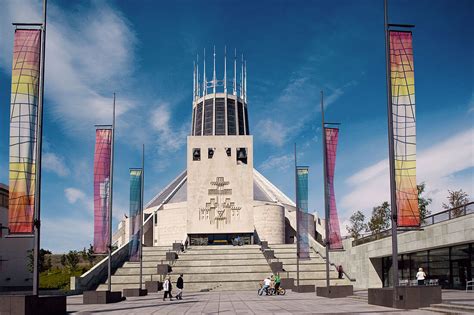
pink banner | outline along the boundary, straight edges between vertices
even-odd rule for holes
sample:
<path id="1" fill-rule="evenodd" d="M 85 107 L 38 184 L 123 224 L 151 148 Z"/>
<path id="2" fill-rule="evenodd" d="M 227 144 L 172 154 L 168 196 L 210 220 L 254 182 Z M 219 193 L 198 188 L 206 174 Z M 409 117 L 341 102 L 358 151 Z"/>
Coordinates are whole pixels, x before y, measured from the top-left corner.
<path id="1" fill-rule="evenodd" d="M 326 182 L 328 186 L 329 198 L 329 237 L 328 237 L 330 249 L 343 249 L 336 204 L 334 188 L 334 179 L 336 156 L 337 145 L 338 141 L 338 136 L 339 130 L 336 128 L 325 128 L 326 145 L 327 159 L 327 177 Z"/>
<path id="2" fill-rule="evenodd" d="M 94 253 L 108 253 L 108 247 L 110 228 L 109 224 L 110 206 L 110 173 L 111 157 L 112 135 L 112 129 L 96 129 L 96 140 L 94 160 Z"/>

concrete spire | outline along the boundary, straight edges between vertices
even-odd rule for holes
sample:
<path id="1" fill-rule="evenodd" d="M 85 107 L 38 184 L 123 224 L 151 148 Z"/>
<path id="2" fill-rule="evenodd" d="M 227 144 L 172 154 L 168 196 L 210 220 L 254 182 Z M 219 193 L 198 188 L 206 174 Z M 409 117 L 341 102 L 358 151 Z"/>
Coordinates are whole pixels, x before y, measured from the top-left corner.
<path id="1" fill-rule="evenodd" d="M 234 70 L 233 87 L 233 95 L 237 95 L 237 84 L 236 86 L 237 81 L 236 76 L 237 72 L 236 68 L 237 70 L 236 63 L 236 49 L 235 47 L 234 60 Z"/>
<path id="2" fill-rule="evenodd" d="M 216 79 L 216 60 L 215 45 L 214 45 L 213 62 L 213 92 L 215 95 L 216 91 L 216 82 L 217 84 Z"/>
<path id="3" fill-rule="evenodd" d="M 225 45 L 224 56 L 224 93 L 228 94 L 227 93 L 227 80 L 226 63 L 226 47 Z"/>

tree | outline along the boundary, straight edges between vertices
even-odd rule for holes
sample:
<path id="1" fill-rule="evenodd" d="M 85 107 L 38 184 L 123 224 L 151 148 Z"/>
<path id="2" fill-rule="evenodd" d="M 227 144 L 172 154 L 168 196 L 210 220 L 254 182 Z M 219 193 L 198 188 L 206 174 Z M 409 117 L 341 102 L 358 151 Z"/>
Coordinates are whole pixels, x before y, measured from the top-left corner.
<path id="1" fill-rule="evenodd" d="M 354 239 L 358 239 L 361 235 L 361 231 L 362 232 L 367 230 L 367 225 L 365 222 L 365 215 L 360 211 L 355 212 L 350 218 L 350 225 L 345 227 L 347 231 Z"/>
<path id="2" fill-rule="evenodd" d="M 87 251 L 87 259 L 89 263 L 89 264 L 91 268 L 95 259 L 93 246 L 90 243 L 89 249 Z"/>
<path id="3" fill-rule="evenodd" d="M 46 263 L 45 265 L 45 256 L 46 254 L 51 255 L 52 253 L 51 251 L 43 249 L 40 249 L 39 254 L 38 261 L 39 269 L 38 267 L 39 272 L 41 272 L 49 269 L 47 265 Z M 29 272 L 33 272 L 34 268 L 34 249 L 30 249 L 32 250 L 28 250 L 28 254 L 27 255 L 28 261 L 27 265 Z"/>
<path id="4" fill-rule="evenodd" d="M 68 254 L 66 256 L 66 261 L 71 270 L 75 270 L 79 262 L 79 253 L 75 250 L 70 250 Z"/>
<path id="5" fill-rule="evenodd" d="M 63 267 L 66 267 L 67 263 L 66 260 L 66 256 L 64 253 L 61 257 L 60 262 Z"/>
<path id="6" fill-rule="evenodd" d="M 418 204 L 420 216 L 420 221 L 424 223 L 425 218 L 431 214 L 431 212 L 427 207 L 432 203 L 432 199 L 430 198 L 426 198 L 422 197 L 422 195 L 425 191 L 425 184 L 424 182 L 418 185 L 417 184 L 418 198 Z"/>
<path id="7" fill-rule="evenodd" d="M 461 189 L 460 190 L 454 191 L 448 190 L 448 194 L 447 199 L 448 199 L 448 203 L 443 203 L 443 208 L 447 210 L 450 209 L 453 209 L 453 210 L 452 214 L 455 218 L 456 217 L 460 216 L 462 213 L 462 209 L 457 207 L 460 207 L 470 202 L 468 197 L 469 195 Z M 458 209 L 454 209 L 452 208 L 456 208 Z"/>
<path id="8" fill-rule="evenodd" d="M 372 215 L 368 224 L 368 230 L 372 232 L 372 235 L 377 234 L 387 229 L 391 226 L 391 212 L 389 203 L 385 201 L 379 206 L 373 208 Z"/>

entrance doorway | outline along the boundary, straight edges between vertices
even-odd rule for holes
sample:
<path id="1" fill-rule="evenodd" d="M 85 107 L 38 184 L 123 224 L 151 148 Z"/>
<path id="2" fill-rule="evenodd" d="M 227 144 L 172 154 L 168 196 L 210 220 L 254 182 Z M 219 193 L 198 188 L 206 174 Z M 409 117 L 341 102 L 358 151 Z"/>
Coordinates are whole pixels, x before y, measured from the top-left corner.
<path id="1" fill-rule="evenodd" d="M 188 235 L 190 242 L 189 242 L 191 246 L 219 245 L 232 245 L 235 238 L 240 237 L 241 243 L 245 245 L 253 244 L 253 233 L 224 233 L 220 234 L 190 234 Z"/>

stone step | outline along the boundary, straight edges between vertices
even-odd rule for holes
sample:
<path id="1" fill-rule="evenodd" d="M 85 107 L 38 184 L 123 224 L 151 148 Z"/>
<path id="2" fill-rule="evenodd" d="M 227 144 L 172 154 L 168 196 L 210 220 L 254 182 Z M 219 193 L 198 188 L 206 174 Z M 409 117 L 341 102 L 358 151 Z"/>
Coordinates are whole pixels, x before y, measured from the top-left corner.
<path id="1" fill-rule="evenodd" d="M 239 272 L 265 272 L 270 269 L 267 263 L 263 265 L 250 265 L 216 266 L 212 265 L 208 266 L 193 266 L 195 267 L 174 265 L 172 268 L 174 273 L 184 273 L 188 274 L 193 273 L 206 273 L 211 274 L 228 272 L 226 273 Z M 115 273 L 115 275 L 138 275 L 140 271 L 138 264 L 133 266 L 125 266 L 118 269 Z M 142 270 L 143 274 L 157 274 L 157 267 L 143 267 Z"/>
<path id="2" fill-rule="evenodd" d="M 179 260 L 211 260 L 234 259 L 247 259 L 264 258 L 263 254 L 261 252 L 251 253 L 243 253 L 221 254 L 198 254 L 187 252 L 188 253 L 180 254 L 179 256 Z"/>
<path id="3" fill-rule="evenodd" d="M 184 297 L 187 292 L 212 291 L 250 291 L 255 290 L 256 293 L 260 286 L 260 281 L 232 282 L 211 282 L 191 283 L 185 281 L 184 286 Z M 134 288 L 138 287 L 138 282 L 135 283 L 112 284 L 112 291 L 121 291 L 126 288 Z M 107 284 L 101 284 L 97 290 L 102 291 L 108 290 Z M 175 295 L 177 291 L 174 284 L 172 294 Z M 163 294 L 163 291 L 159 292 Z"/>
<path id="4" fill-rule="evenodd" d="M 459 314 L 460 312 L 465 313 L 474 313 L 474 305 L 470 304 L 456 304 L 446 303 L 443 303 L 439 304 L 434 304 L 430 305 L 430 308 L 446 312 L 449 312 Z"/>
<path id="5" fill-rule="evenodd" d="M 248 248 L 242 247 L 244 248 L 227 249 L 205 250 L 200 250 L 190 249 L 185 252 L 180 254 L 189 255 L 207 255 L 228 254 L 232 254 L 236 255 L 245 254 L 261 254 L 261 253 L 260 249 L 256 248 Z"/>
<path id="6" fill-rule="evenodd" d="M 300 260 L 299 263 L 301 265 L 325 265 L 325 260 L 321 259 L 311 259 L 309 260 Z M 282 262 L 284 266 L 287 265 L 295 265 L 296 267 L 297 262 L 296 258 L 284 258 L 282 259 L 277 257 L 277 261 L 278 261 Z"/>
<path id="7" fill-rule="evenodd" d="M 261 281 L 270 275 L 271 275 L 271 271 L 269 267 L 267 271 L 253 272 L 223 273 L 206 274 L 202 273 L 184 274 L 186 281 L 191 282 L 200 282 L 219 281 L 223 282 L 236 281 L 250 281 L 259 280 Z M 112 284 L 121 283 L 138 283 L 139 279 L 139 275 L 112 275 Z M 144 281 L 154 280 L 159 279 L 159 275 L 148 275 L 146 273 L 143 277 Z M 178 278 L 178 274 L 170 274 L 173 282 Z M 313 277 L 308 276 L 309 279 Z M 299 275 L 302 277 L 302 274 Z"/>
<path id="8" fill-rule="evenodd" d="M 299 269 L 301 271 L 325 271 L 326 269 L 325 264 L 321 263 L 322 264 L 300 264 Z M 284 264 L 283 267 L 285 271 L 292 272 L 296 272 L 297 270 L 297 265 L 295 264 Z"/>
<path id="9" fill-rule="evenodd" d="M 211 246 L 196 246 L 188 247 L 188 250 L 204 251 L 213 250 L 217 250 L 228 249 L 237 250 L 256 249 L 260 249 L 260 245 L 246 245 L 242 246 L 224 245 L 218 245 L 214 246 L 210 245 Z"/>
<path id="10" fill-rule="evenodd" d="M 182 260 L 180 259 L 174 262 L 173 266 L 178 266 L 183 267 L 187 266 L 191 267 L 198 266 L 228 266 L 251 265 L 264 265 L 268 266 L 267 260 L 263 257 L 256 259 L 237 259 L 215 260 Z M 162 262 L 159 260 L 150 260 L 150 261 L 143 259 L 143 267 L 155 267 Z M 125 262 L 123 267 L 139 266 L 139 263 L 131 262 Z M 163 259 L 163 263 L 168 263 L 168 262 Z"/>

